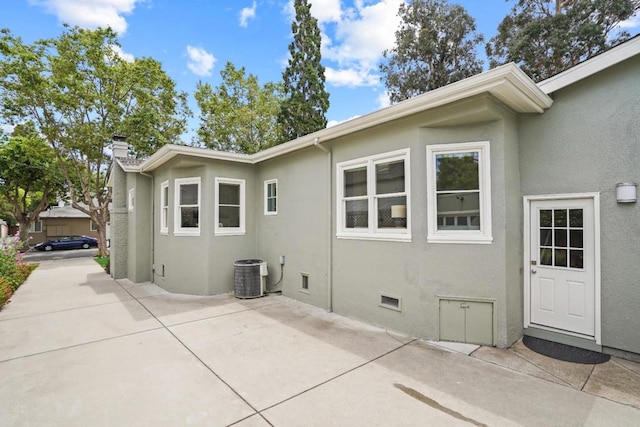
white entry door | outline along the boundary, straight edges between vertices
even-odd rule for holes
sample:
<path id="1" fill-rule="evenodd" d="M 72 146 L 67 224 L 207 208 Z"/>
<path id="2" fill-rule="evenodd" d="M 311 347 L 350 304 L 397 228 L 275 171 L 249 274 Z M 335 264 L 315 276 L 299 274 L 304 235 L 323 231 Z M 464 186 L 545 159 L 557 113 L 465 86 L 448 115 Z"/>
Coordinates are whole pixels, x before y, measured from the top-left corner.
<path id="1" fill-rule="evenodd" d="M 591 197 L 583 199 L 532 200 L 530 204 L 530 271 L 530 320 L 531 326 L 539 325 L 547 328 L 595 338 L 596 328 L 595 244 L 594 201 Z"/>

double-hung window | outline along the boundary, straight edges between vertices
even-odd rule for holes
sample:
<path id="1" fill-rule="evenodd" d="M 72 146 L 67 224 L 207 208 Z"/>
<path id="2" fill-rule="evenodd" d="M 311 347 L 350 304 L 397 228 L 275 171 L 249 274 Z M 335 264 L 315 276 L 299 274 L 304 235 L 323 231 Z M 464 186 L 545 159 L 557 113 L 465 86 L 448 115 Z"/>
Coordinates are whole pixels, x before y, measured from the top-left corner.
<path id="1" fill-rule="evenodd" d="M 216 235 L 241 235 L 245 234 L 245 180 L 240 179 L 222 178 L 217 177 L 215 180 L 215 224 L 214 231 Z"/>
<path id="2" fill-rule="evenodd" d="M 270 180 L 264 181 L 264 215 L 277 215 L 277 179 Z"/>
<path id="3" fill-rule="evenodd" d="M 160 233 L 164 234 L 168 234 L 168 221 L 169 199 L 169 185 L 168 181 L 161 182 L 160 195 Z"/>
<path id="4" fill-rule="evenodd" d="M 397 151 L 340 163 L 337 166 L 337 191 L 338 197 L 337 210 L 338 226 L 337 236 L 341 238 L 411 241 L 410 216 L 410 196 L 409 149 Z"/>
<path id="5" fill-rule="evenodd" d="M 40 220 L 34 220 L 31 224 L 29 230 L 30 233 L 41 233 L 42 231 L 42 221 Z"/>
<path id="6" fill-rule="evenodd" d="M 174 234 L 179 236 L 200 235 L 200 212 L 200 185 L 201 181 L 200 177 L 194 177 L 192 178 L 180 178 L 175 180 L 175 193 Z"/>
<path id="7" fill-rule="evenodd" d="M 431 145 L 427 146 L 428 235 L 428 242 L 471 243 L 488 243 L 492 242 L 491 225 L 490 162 L 489 141 Z"/>

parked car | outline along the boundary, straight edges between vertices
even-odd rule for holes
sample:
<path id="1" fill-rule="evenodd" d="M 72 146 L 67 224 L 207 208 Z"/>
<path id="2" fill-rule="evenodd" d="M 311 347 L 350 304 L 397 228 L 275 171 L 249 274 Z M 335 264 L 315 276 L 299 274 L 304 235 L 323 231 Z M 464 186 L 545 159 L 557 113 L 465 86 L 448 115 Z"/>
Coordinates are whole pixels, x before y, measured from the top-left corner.
<path id="1" fill-rule="evenodd" d="M 64 249 L 87 249 L 91 247 L 98 247 L 98 240 L 89 236 L 81 235 L 67 236 L 43 242 L 35 245 L 35 250 L 48 251 Z"/>

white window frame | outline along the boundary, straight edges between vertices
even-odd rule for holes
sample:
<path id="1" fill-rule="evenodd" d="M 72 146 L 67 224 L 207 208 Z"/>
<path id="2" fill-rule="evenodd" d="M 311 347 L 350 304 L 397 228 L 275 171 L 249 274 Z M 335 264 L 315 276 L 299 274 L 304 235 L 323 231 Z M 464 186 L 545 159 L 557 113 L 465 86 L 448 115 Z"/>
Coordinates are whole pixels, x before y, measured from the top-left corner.
<path id="1" fill-rule="evenodd" d="M 277 215 L 278 211 L 278 180 L 276 179 L 264 180 L 264 215 Z M 274 211 L 269 211 L 269 203 L 268 205 L 269 198 L 268 194 L 268 189 L 270 185 L 275 185 L 276 195 L 271 198 L 275 199 L 275 203 L 276 207 Z"/>
<path id="2" fill-rule="evenodd" d="M 174 236 L 199 236 L 203 217 L 201 206 L 201 177 L 191 177 L 189 178 L 179 178 L 175 179 L 174 188 Z M 181 225 L 180 202 L 180 187 L 183 185 L 188 185 L 191 184 L 198 184 L 198 198 L 197 196 L 198 203 L 195 205 L 183 205 L 187 207 L 198 207 L 198 227 L 187 227 L 183 228 Z"/>
<path id="3" fill-rule="evenodd" d="M 245 180 L 243 179 L 216 177 L 215 180 L 214 230 L 214 235 L 243 235 L 246 233 L 245 220 L 245 212 L 246 208 L 245 195 Z M 221 227 L 219 220 L 219 184 L 226 184 L 239 185 L 240 191 L 239 227 Z"/>
<path id="4" fill-rule="evenodd" d="M 90 225 L 89 227 L 90 231 L 95 232 L 99 231 L 98 230 L 93 220 L 90 220 Z"/>
<path id="5" fill-rule="evenodd" d="M 337 188 L 336 193 L 337 197 L 336 204 L 336 237 L 342 239 L 375 240 L 406 242 L 411 242 L 411 192 L 410 151 L 409 148 L 341 162 L 336 165 L 336 182 Z M 405 189 L 403 193 L 406 198 L 406 228 L 378 228 L 376 202 L 377 197 L 375 193 L 376 181 L 376 164 L 385 163 L 403 160 L 405 169 Z M 344 172 L 350 169 L 360 168 L 366 166 L 367 174 L 367 194 L 366 199 L 368 203 L 368 228 L 347 228 L 345 222 Z"/>
<path id="6" fill-rule="evenodd" d="M 169 232 L 168 227 L 169 222 L 168 218 L 169 206 L 169 193 L 168 195 L 169 181 L 163 181 L 160 186 L 160 233 L 166 236 Z M 165 194 L 165 188 L 166 190 L 166 197 Z"/>
<path id="7" fill-rule="evenodd" d="M 135 208 L 135 188 L 132 188 L 128 190 L 128 211 L 133 211 Z"/>
<path id="8" fill-rule="evenodd" d="M 42 220 L 38 219 L 34 221 L 30 225 L 28 233 L 42 233 L 43 229 L 43 227 Z M 40 223 L 40 230 L 37 230 L 36 224 Z"/>
<path id="9" fill-rule="evenodd" d="M 492 221 L 491 210 L 491 197 L 490 146 L 489 140 L 473 142 L 427 145 L 426 150 L 426 156 L 428 211 L 427 243 L 489 244 L 493 241 L 491 225 Z M 478 164 L 479 184 L 480 230 L 438 230 L 437 223 L 437 202 L 435 157 L 439 154 L 469 153 L 470 152 L 478 152 L 479 166 Z"/>

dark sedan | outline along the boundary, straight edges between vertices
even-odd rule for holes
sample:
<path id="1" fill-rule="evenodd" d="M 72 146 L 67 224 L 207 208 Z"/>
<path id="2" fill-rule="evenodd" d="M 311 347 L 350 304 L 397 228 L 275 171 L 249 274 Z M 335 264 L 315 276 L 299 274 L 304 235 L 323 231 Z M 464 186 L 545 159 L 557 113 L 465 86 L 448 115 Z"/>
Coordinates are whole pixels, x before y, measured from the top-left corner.
<path id="1" fill-rule="evenodd" d="M 80 236 L 66 236 L 36 244 L 34 248 L 41 251 L 48 251 L 66 249 L 87 249 L 91 247 L 98 247 L 98 240 L 94 238 L 82 235 Z"/>

